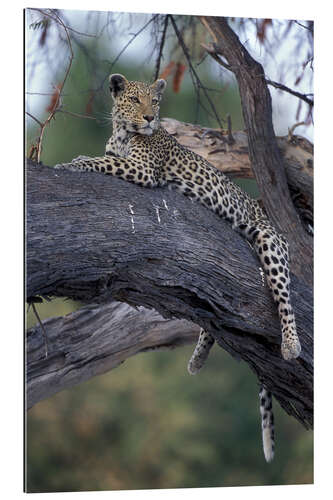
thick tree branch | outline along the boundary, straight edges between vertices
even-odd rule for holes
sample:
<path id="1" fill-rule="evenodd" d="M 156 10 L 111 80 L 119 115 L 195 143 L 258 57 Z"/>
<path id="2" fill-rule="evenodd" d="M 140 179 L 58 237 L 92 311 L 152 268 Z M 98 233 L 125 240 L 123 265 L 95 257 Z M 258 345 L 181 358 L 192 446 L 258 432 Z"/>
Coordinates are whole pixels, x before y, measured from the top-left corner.
<path id="1" fill-rule="evenodd" d="M 302 349 L 301 357 L 291 363 L 282 359 L 280 350 L 281 336 L 277 312 L 268 288 L 264 286 L 257 258 L 247 243 L 224 221 L 208 210 L 177 193 L 166 189 L 145 189 L 118 179 L 97 174 L 60 171 L 29 163 L 27 169 L 27 298 L 34 296 L 57 296 L 68 297 L 88 303 L 108 304 L 113 299 L 156 310 L 166 319 L 185 319 L 203 327 L 212 333 L 222 347 L 239 359 L 243 359 L 274 394 L 286 411 L 307 425 L 312 425 L 312 294 L 301 281 L 292 276 L 292 296 Z M 104 352 L 101 344 L 101 357 Z"/>
<path id="2" fill-rule="evenodd" d="M 249 148 L 251 163 L 259 188 L 264 205 L 271 219 L 279 230 L 285 234 L 290 244 L 290 251 L 294 266 L 295 273 L 311 286 L 313 281 L 313 250 L 312 239 L 303 229 L 296 211 L 293 205 L 287 182 L 287 178 L 273 128 L 271 99 L 265 78 L 263 67 L 256 61 L 252 57 L 234 32 L 229 26 L 225 17 L 204 17 L 201 20 L 212 36 L 219 54 L 222 54 L 237 79 L 242 105 L 243 116 L 249 140 Z"/>
<path id="3" fill-rule="evenodd" d="M 30 329 L 27 335 L 27 405 L 28 409 L 41 400 L 50 397 L 55 393 L 108 371 L 118 366 L 131 356 L 149 350 L 165 347 L 172 348 L 194 342 L 199 335 L 199 327 L 185 320 L 167 320 L 161 317 L 157 312 L 143 308 L 135 309 L 124 303 L 113 302 L 103 305 L 92 305 L 83 307 L 79 310 L 62 317 L 51 318 L 43 323 L 48 335 L 49 355 L 45 357 L 44 341 L 42 329 L 39 325 Z"/>

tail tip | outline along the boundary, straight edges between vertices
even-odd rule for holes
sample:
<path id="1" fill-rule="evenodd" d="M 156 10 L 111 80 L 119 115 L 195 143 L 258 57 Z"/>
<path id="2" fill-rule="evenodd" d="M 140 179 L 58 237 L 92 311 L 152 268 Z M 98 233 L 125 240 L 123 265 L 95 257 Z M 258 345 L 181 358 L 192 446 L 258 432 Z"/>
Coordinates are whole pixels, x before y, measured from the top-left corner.
<path id="1" fill-rule="evenodd" d="M 264 454 L 266 462 L 269 463 L 273 461 L 274 455 L 274 451 L 271 447 L 269 450 L 265 450 L 264 448 Z"/>
<path id="2" fill-rule="evenodd" d="M 272 432 L 270 428 L 267 428 L 263 429 L 263 449 L 265 458 L 268 463 L 272 462 L 272 461 L 274 457 L 274 441 L 272 436 Z"/>

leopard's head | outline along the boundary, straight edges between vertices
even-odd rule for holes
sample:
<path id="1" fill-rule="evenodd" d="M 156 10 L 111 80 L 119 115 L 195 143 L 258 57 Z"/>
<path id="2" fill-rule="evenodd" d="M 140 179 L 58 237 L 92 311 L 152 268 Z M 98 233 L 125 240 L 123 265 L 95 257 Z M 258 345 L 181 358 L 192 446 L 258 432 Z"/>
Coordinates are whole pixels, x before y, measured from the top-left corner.
<path id="1" fill-rule="evenodd" d="M 145 135 L 150 135 L 159 127 L 159 117 L 160 101 L 166 85 L 165 80 L 159 79 L 150 85 L 142 82 L 128 81 L 122 74 L 112 74 L 109 79 L 111 93 L 114 100 L 114 104 L 112 114 L 114 120 L 125 125 L 127 131 Z"/>

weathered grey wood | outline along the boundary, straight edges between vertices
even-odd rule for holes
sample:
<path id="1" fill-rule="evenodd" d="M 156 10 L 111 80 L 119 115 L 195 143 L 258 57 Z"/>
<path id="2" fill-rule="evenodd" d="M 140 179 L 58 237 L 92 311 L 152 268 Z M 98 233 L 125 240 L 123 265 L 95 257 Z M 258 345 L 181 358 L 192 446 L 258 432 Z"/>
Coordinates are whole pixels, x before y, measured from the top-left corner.
<path id="1" fill-rule="evenodd" d="M 312 347 L 313 343 L 312 322 L 312 293 L 296 276 L 292 281 L 292 294 L 299 334 L 303 349 L 300 358 L 289 362 L 282 359 L 280 351 L 281 334 L 276 308 L 268 289 L 263 283 L 257 259 L 247 242 L 234 232 L 228 224 L 200 205 L 175 192 L 164 189 L 145 189 L 118 179 L 98 174 L 58 171 L 29 163 L 27 170 L 27 297 L 48 295 L 69 297 L 90 303 L 106 304 L 113 299 L 156 310 L 165 318 L 179 318 L 194 322 L 212 333 L 220 345 L 237 358 L 245 360 L 278 399 L 287 412 L 299 419 L 305 425 L 312 425 Z"/>
<path id="2" fill-rule="evenodd" d="M 64 389 L 87 380 L 94 376 L 99 375 L 117 367 L 129 357 L 144 351 L 165 347 L 172 348 L 194 342 L 198 336 L 200 328 L 192 323 L 185 320 L 167 320 L 163 318 L 155 311 L 146 309 L 142 307 L 135 309 L 124 303 L 114 302 L 107 304 L 86 306 L 75 312 L 69 314 L 64 317 L 56 317 L 43 322 L 47 334 L 49 353 L 45 357 L 45 346 L 43 334 L 39 325 L 29 329 L 27 336 L 27 405 L 28 409 L 41 400 L 47 398 Z"/>

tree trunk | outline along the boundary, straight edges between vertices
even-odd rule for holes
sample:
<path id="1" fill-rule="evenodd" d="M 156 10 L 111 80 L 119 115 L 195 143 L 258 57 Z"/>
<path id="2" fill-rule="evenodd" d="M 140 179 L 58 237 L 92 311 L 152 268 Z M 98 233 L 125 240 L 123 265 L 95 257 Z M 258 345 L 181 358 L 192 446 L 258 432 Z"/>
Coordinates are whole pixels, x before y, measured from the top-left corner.
<path id="1" fill-rule="evenodd" d="M 293 272 L 311 286 L 313 282 L 313 245 L 312 238 L 304 230 L 293 204 L 288 187 L 287 178 L 273 128 L 271 98 L 265 78 L 263 67 L 256 61 L 252 57 L 228 24 L 226 18 L 202 16 L 201 20 L 213 38 L 216 53 L 221 54 L 227 62 L 228 67 L 234 74 L 237 80 L 241 99 L 243 116 L 248 137 L 249 149 L 251 163 L 259 188 L 264 205 L 270 218 L 274 224 L 286 237 L 290 245 L 291 265 Z"/>
<path id="2" fill-rule="evenodd" d="M 27 168 L 27 298 L 54 296 L 66 297 L 92 304 L 107 304 L 114 299 L 132 305 L 153 309 L 166 319 L 185 319 L 203 327 L 215 337 L 220 346 L 239 359 L 243 359 L 274 394 L 285 410 L 307 426 L 312 425 L 312 367 L 312 292 L 297 276 L 292 276 L 291 292 L 302 350 L 301 356 L 295 361 L 283 361 L 280 350 L 281 336 L 277 310 L 267 286 L 265 286 L 257 258 L 247 242 L 212 212 L 176 192 L 164 188 L 146 189 L 118 179 L 94 173 L 59 171 L 29 162 Z M 77 366 L 88 365 L 82 372 L 82 380 L 86 379 L 91 366 L 91 376 L 108 366 L 112 367 L 112 360 L 103 360 L 103 341 L 94 348 L 100 353 L 90 360 L 88 349 L 82 347 L 83 358 L 75 357 L 80 348 L 80 336 L 74 328 L 72 341 L 61 358 L 78 362 Z M 27 382 L 33 384 L 34 373 L 44 373 L 47 382 L 47 371 L 53 369 L 51 362 L 59 349 L 56 342 L 56 353 L 50 349 L 49 360 L 30 358 L 28 353 L 28 365 L 32 370 L 28 371 Z M 171 338 L 167 334 L 165 339 L 158 337 L 158 344 L 167 344 Z M 91 333 L 98 328 L 93 319 L 90 325 Z M 185 339 L 185 333 L 179 335 L 177 343 Z"/>

